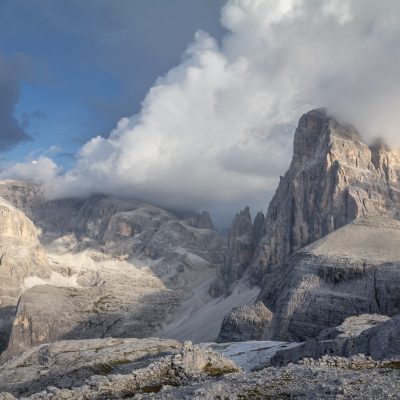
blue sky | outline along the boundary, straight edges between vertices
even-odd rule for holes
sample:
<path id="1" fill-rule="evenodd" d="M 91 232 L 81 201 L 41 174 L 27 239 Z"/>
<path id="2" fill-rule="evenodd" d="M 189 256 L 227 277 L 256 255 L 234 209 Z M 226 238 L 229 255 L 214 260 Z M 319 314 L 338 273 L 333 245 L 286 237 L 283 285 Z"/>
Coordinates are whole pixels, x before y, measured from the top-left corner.
<path id="1" fill-rule="evenodd" d="M 2 130 L 0 134 L 8 145 L 2 148 L 2 159 L 12 162 L 28 160 L 42 154 L 50 156 L 59 164 L 67 168 L 73 164 L 76 151 L 92 137 L 98 135 L 107 136 L 120 118 L 138 113 L 144 96 L 157 77 L 163 74 L 180 61 L 180 57 L 198 29 L 204 29 L 219 40 L 224 33 L 219 20 L 223 0 L 116 0 L 71 0 L 65 1 L 37 0 L 0 0 L 0 53 L 9 70 L 22 69 L 13 79 L 13 89 L 18 91 L 18 99 L 7 101 L 7 111 L 12 106 L 17 123 L 26 135 L 21 134 L 19 128 Z M 6 90 L 0 85 L 0 96 L 4 98 L 9 95 L 10 90 Z M 3 72 L 3 79 L 8 80 L 7 71 Z"/>

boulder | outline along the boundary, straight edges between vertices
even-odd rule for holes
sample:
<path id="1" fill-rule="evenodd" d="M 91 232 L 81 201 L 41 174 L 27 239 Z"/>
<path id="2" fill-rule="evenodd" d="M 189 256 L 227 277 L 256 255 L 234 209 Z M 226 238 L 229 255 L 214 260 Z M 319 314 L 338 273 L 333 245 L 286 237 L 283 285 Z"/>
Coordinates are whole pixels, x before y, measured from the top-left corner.
<path id="1" fill-rule="evenodd" d="M 217 340 L 217 342 L 230 342 L 241 341 L 260 340 L 265 336 L 269 334 L 273 315 L 265 306 L 261 301 L 255 304 L 248 306 L 244 305 L 236 308 L 224 318 Z"/>

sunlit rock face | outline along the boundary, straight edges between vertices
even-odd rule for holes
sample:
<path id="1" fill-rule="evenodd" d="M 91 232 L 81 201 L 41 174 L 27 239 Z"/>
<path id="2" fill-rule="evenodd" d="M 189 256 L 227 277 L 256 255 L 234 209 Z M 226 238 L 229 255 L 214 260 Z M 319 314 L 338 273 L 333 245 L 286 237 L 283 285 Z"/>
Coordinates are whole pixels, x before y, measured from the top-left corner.
<path id="1" fill-rule="evenodd" d="M 24 213 L 14 207 L 4 199 L 0 198 L 0 313 L 0 350 L 4 350 L 7 344 L 10 333 L 17 304 L 21 295 L 25 289 L 25 280 L 30 277 L 39 277 L 45 279 L 50 277 L 51 272 L 45 251 L 41 246 L 38 240 L 37 231 L 34 225 Z"/>
<path id="2" fill-rule="evenodd" d="M 1 316 L 2 350 L 8 345 L 7 356 L 11 357 L 30 347 L 63 339 L 81 339 L 103 337 L 145 337 L 157 335 L 166 322 L 171 322 L 183 301 L 191 296 L 191 291 L 213 279 L 224 258 L 226 245 L 223 236 L 215 230 L 209 214 L 192 212 L 174 213 L 136 199 L 94 195 L 86 199 L 72 199 L 46 200 L 42 186 L 26 182 L 4 181 L 0 183 L 0 195 L 4 194 L 16 207 L 5 201 L 1 205 L 3 222 L 0 228 L 0 241 L 6 248 L 3 264 L 5 268 L 4 289 L 0 292 L 3 308 Z M 26 217 L 22 210 L 29 214 L 38 228 Z M 38 233 L 45 249 L 39 244 Z M 193 314 L 193 327 L 197 323 Z"/>
<path id="3" fill-rule="evenodd" d="M 294 152 L 291 166 L 279 184 L 277 191 L 268 208 L 265 225 L 266 233 L 256 251 L 251 267 L 253 279 L 256 283 L 271 266 L 282 264 L 294 252 L 343 226 L 358 217 L 368 215 L 397 214 L 400 208 L 400 159 L 398 151 L 392 151 L 382 144 L 378 143 L 371 146 L 363 142 L 358 132 L 351 126 L 342 124 L 328 115 L 324 108 L 309 112 L 301 117 L 294 139 Z"/>
<path id="4" fill-rule="evenodd" d="M 398 219 L 400 208 L 400 156 L 380 141 L 368 146 L 354 127 L 342 123 L 330 116 L 324 108 L 308 112 L 301 117 L 295 133 L 293 156 L 289 170 L 282 178 L 268 209 L 262 231 L 262 236 L 252 251 L 242 252 L 246 257 L 245 268 L 241 270 L 242 279 L 263 288 L 259 297 L 273 314 L 273 328 L 264 333 L 265 338 L 302 340 L 315 335 L 325 328 L 338 325 L 348 316 L 374 312 L 394 315 L 400 311 L 396 284 L 399 280 L 400 251 L 394 241 L 398 236 Z M 241 277 L 236 276 L 237 264 L 235 260 L 225 265 L 220 275 L 220 281 L 231 282 Z M 346 237 L 345 241 L 339 245 L 337 237 Z M 315 247 L 305 247 L 314 243 Z M 386 282 L 387 290 L 382 289 Z"/>

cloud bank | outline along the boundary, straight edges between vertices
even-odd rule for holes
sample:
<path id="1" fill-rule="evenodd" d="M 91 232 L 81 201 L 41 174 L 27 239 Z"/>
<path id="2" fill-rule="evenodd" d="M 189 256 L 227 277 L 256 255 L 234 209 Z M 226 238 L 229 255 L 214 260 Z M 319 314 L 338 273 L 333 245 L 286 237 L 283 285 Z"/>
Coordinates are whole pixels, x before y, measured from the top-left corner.
<path id="1" fill-rule="evenodd" d="M 393 0 L 330 0 L 318 2 L 310 0 L 229 0 L 222 10 L 221 23 L 228 31 L 221 44 L 204 32 L 198 32 L 182 57 L 181 63 L 158 79 L 148 93 L 138 114 L 121 119 L 109 136 L 93 138 L 81 148 L 74 168 L 62 174 L 52 161 L 44 157 L 35 162 L 35 179 L 46 181 L 50 196 L 86 195 L 96 192 L 131 195 L 168 206 L 223 209 L 224 205 L 264 204 L 276 185 L 279 176 L 287 167 L 291 154 L 292 135 L 299 116 L 310 109 L 323 106 L 356 125 L 367 139 L 383 134 L 390 143 L 398 144 L 400 114 L 397 110 L 400 97 L 400 81 L 398 77 L 400 63 L 400 2 Z M 1 175 L 18 178 L 30 175 L 26 173 L 33 165 L 18 164 Z"/>

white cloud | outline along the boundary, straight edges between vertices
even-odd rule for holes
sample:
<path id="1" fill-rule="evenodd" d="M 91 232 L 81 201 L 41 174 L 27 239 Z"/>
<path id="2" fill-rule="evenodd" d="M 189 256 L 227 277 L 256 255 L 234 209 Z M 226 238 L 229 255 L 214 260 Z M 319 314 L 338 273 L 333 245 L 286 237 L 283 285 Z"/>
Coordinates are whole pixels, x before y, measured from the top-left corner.
<path id="1" fill-rule="evenodd" d="M 16 163 L 10 166 L 0 173 L 0 179 L 12 179 L 28 181 L 36 181 L 45 182 L 49 188 L 58 185 L 59 179 L 60 181 L 59 174 L 61 173 L 61 169 L 49 158 L 42 156 L 37 159 L 24 163 Z"/>
<path id="2" fill-rule="evenodd" d="M 367 138 L 382 133 L 393 143 L 397 143 L 400 114 L 397 109 L 400 92 L 398 74 L 400 67 L 400 2 L 393 0 L 333 0 L 320 2 L 309 0 L 229 0 L 222 11 L 221 23 L 229 31 L 220 45 L 205 32 L 198 32 L 179 65 L 157 80 L 145 99 L 140 114 L 121 120 L 108 138 L 96 137 L 82 147 L 75 168 L 56 179 L 48 175 L 59 173 L 56 166 L 42 159 L 39 164 L 50 171 L 39 177 L 49 182 L 49 190 L 55 196 L 101 192 L 135 196 L 171 206 L 189 206 L 197 208 L 220 208 L 224 204 L 230 206 L 247 203 L 262 204 L 274 189 L 279 175 L 288 164 L 294 127 L 300 115 L 309 109 L 324 106 L 357 125 Z M 21 177 L 23 166 L 16 165 L 10 170 L 15 177 L 16 170 Z"/>

